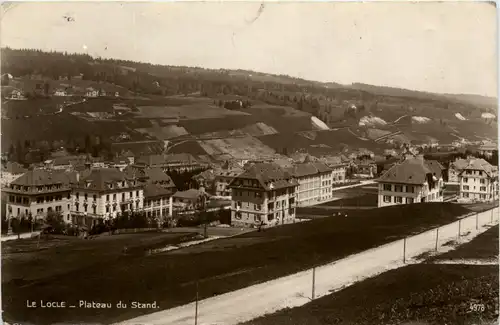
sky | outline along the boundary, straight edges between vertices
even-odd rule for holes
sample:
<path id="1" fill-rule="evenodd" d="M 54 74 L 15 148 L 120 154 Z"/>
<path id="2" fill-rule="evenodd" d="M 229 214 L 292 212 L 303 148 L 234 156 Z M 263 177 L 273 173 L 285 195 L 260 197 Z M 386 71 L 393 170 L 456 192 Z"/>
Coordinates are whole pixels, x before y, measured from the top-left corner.
<path id="1" fill-rule="evenodd" d="M 488 3 L 459 2 L 407 3 L 345 3 L 325 2 L 321 3 L 195 2 L 106 3 L 100 2 L 18 3 L 2 12 L 0 45 L 15 48 L 32 48 L 87 53 L 91 55 L 170 65 L 198 66 L 208 68 L 245 69 L 270 73 L 284 74 L 311 80 L 348 84 L 356 82 L 444 93 L 462 93 L 497 96 L 497 35 L 496 8 Z M 70 22 L 64 16 L 74 18 Z"/>

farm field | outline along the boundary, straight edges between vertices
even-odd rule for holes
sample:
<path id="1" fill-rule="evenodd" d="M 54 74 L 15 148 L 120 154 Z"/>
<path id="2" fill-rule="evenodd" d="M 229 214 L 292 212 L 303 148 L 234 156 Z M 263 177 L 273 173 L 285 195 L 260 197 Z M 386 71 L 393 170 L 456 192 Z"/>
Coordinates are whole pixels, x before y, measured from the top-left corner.
<path id="1" fill-rule="evenodd" d="M 297 308 L 287 309 L 241 324 L 242 325 L 302 325 L 347 324 L 368 325 L 407 324 L 458 324 L 467 325 L 480 324 L 489 325 L 498 319 L 498 287 L 499 281 L 498 266 L 445 265 L 425 264 L 417 264 L 389 271 L 361 282 Z M 485 304 L 485 311 L 470 312 L 471 303 Z"/>
<path id="2" fill-rule="evenodd" d="M 74 249 L 88 250 L 85 242 L 78 242 L 83 247 L 70 249 L 47 248 L 43 254 L 48 262 L 71 259 L 71 267 L 58 272 L 46 266 L 43 273 L 35 274 L 37 281 L 31 282 L 25 280 L 25 286 L 19 286 L 22 277 L 29 278 L 32 273 L 30 265 L 37 262 L 22 256 L 33 252 L 18 252 L 17 261 L 22 260 L 22 268 L 13 260 L 4 260 L 4 270 L 15 265 L 16 269 L 25 270 L 26 274 L 17 274 L 18 280 L 6 278 L 3 283 L 3 289 L 7 298 L 3 300 L 4 320 L 14 322 L 29 322 L 43 325 L 56 322 L 113 322 L 131 318 L 152 311 L 144 309 L 101 309 L 97 315 L 94 309 L 26 309 L 26 299 L 45 300 L 56 297 L 61 300 L 74 301 L 82 300 L 108 302 L 127 301 L 157 301 L 161 310 L 193 301 L 197 278 L 199 282 L 200 299 L 231 291 L 303 270 L 315 265 L 324 264 L 432 227 L 453 221 L 460 215 L 466 214 L 469 210 L 457 205 L 427 203 L 352 212 L 348 218 L 327 218 L 273 228 L 209 242 L 192 247 L 190 252 L 185 254 L 180 250 L 147 256 L 130 254 L 108 259 L 101 263 L 89 264 L 84 257 L 72 258 Z M 102 249 L 97 242 L 91 242 L 93 252 Z M 102 242 L 102 246 L 110 246 L 109 243 Z M 117 250 L 124 245 L 116 245 Z"/>

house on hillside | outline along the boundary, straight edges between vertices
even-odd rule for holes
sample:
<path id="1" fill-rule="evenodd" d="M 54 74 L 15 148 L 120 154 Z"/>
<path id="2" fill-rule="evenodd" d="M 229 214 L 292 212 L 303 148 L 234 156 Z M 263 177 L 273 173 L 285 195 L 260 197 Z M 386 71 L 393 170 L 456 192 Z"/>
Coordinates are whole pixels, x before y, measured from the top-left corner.
<path id="1" fill-rule="evenodd" d="M 361 160 L 356 160 L 353 162 L 354 176 L 353 174 L 354 177 L 365 178 L 369 179 L 374 178 L 377 174 L 377 166 L 374 160 L 368 159 L 363 159 Z"/>
<path id="2" fill-rule="evenodd" d="M 473 159 L 468 159 L 467 164 L 461 171 L 459 175 L 460 188 L 459 201 L 472 202 L 491 202 L 499 199 L 498 167 L 493 166 L 483 159 Z"/>
<path id="3" fill-rule="evenodd" d="M 379 183 L 378 198 L 378 207 L 402 204 L 408 204 L 424 202 L 443 202 L 443 167 L 436 161 L 428 160 L 424 160 L 423 155 L 419 155 L 415 157 L 408 157 L 401 162 L 395 164 L 380 177 L 377 181 Z"/>
<path id="4" fill-rule="evenodd" d="M 60 97 L 68 96 L 67 91 L 63 89 L 59 88 L 55 90 L 53 94 L 55 96 L 62 96 Z"/>
<path id="5" fill-rule="evenodd" d="M 277 165 L 272 163 L 258 163 L 249 167 L 246 171 L 234 178 L 228 187 L 232 190 L 231 219 L 231 224 L 240 227 L 253 227 L 262 225 L 269 226 L 273 226 L 295 222 L 296 194 L 298 189 L 299 183 L 292 175 Z"/>
<path id="6" fill-rule="evenodd" d="M 87 88 L 86 87 L 85 97 L 93 98 L 97 98 L 99 95 L 99 91 L 91 87 Z"/>

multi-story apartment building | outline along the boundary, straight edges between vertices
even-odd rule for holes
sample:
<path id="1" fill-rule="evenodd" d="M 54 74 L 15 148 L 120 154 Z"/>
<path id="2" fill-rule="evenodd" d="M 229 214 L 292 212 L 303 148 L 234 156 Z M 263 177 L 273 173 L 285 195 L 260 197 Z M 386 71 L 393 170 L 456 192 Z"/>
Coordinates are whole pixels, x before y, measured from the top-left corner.
<path id="1" fill-rule="evenodd" d="M 63 218 L 65 222 L 70 222 L 71 188 L 70 186 L 72 174 L 57 171 L 41 170 L 30 170 L 10 183 L 8 187 L 2 189 L 8 199 L 7 205 L 7 218 L 18 218 L 22 217 L 45 218 L 49 212 L 59 213 Z"/>
<path id="2" fill-rule="evenodd" d="M 443 202 L 443 179 L 442 175 L 443 167 L 436 161 L 423 160 L 423 156 L 419 155 L 416 157 L 409 157 L 401 162 L 394 165 L 388 170 L 377 180 L 379 184 L 378 199 L 378 207 L 381 207 L 400 204 L 407 204 L 423 202 Z"/>
<path id="3" fill-rule="evenodd" d="M 245 227 L 254 227 L 262 224 L 266 226 L 273 226 L 281 224 L 292 223 L 295 221 L 296 194 L 299 183 L 290 173 L 284 170 L 277 165 L 272 163 L 257 163 L 248 168 L 246 171 L 234 178 L 228 187 L 232 190 L 231 219 L 231 223 L 236 226 Z"/>
<path id="4" fill-rule="evenodd" d="M 297 206 L 308 206 L 320 203 L 328 200 L 332 198 L 332 194 L 333 174 L 332 169 L 328 167 L 325 163 L 319 162 L 308 162 L 300 164 L 297 164 L 290 168 L 285 169 L 298 181 L 299 186 L 296 192 L 296 198 Z"/>
<path id="5" fill-rule="evenodd" d="M 466 167 L 463 168 L 459 175 L 460 185 L 460 190 L 459 199 L 462 201 L 481 201 L 486 202 L 496 200 L 499 198 L 498 181 L 498 169 L 483 159 L 470 159 Z"/>
<path id="6" fill-rule="evenodd" d="M 74 217 L 73 224 L 84 224 L 90 227 L 96 223 L 99 218 L 111 218 L 117 216 L 120 212 L 135 210 L 143 210 L 144 197 L 143 184 L 136 179 L 131 177 L 127 177 L 125 173 L 113 168 L 103 168 L 90 170 L 82 177 L 78 172 L 75 183 L 72 186 L 72 209 L 71 213 Z"/>

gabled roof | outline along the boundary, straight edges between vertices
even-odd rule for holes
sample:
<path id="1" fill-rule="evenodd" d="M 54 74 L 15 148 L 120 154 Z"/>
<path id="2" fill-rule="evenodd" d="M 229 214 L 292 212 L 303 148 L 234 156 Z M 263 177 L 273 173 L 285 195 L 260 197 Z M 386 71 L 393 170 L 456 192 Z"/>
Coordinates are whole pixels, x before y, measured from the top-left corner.
<path id="1" fill-rule="evenodd" d="M 261 187 L 267 190 L 277 189 L 295 186 L 299 185 L 298 184 L 297 180 L 287 171 L 283 169 L 276 164 L 272 163 L 257 163 L 248 168 L 247 170 L 238 176 L 231 182 L 230 187 L 238 187 L 238 185 L 234 182 L 239 179 L 253 179 L 258 181 Z"/>
<path id="2" fill-rule="evenodd" d="M 61 171 L 57 171 L 41 169 L 37 169 L 28 171 L 21 176 L 14 180 L 10 185 L 31 186 L 39 186 L 59 184 L 64 185 L 69 185 L 72 180 L 72 174 Z"/>
<path id="3" fill-rule="evenodd" d="M 100 191 L 104 190 L 108 190 L 108 184 L 112 184 L 114 185 L 125 181 L 127 182 L 133 179 L 129 177 L 124 173 L 117 169 L 113 168 L 99 168 L 91 170 L 88 174 L 83 177 L 80 177 L 80 181 L 75 185 L 78 187 L 87 187 L 86 184 L 90 182 L 90 188 L 94 190 L 98 190 Z"/>
<path id="4" fill-rule="evenodd" d="M 149 198 L 161 196 L 168 196 L 172 194 L 172 191 L 165 188 L 157 184 L 149 183 L 144 186 L 144 196 L 145 198 Z"/>
<path id="5" fill-rule="evenodd" d="M 426 161 L 420 158 L 413 158 L 411 159 L 407 159 L 400 163 L 393 166 L 378 179 L 379 182 L 387 182 L 405 184 L 409 184 L 420 185 L 427 181 L 428 175 L 433 175 L 438 179 L 442 177 L 442 166 L 436 162 Z"/>
<path id="6" fill-rule="evenodd" d="M 136 163 L 143 163 L 149 166 L 156 165 L 163 165 L 165 162 L 164 156 L 162 155 L 146 155 L 148 156 L 143 156 L 139 157 L 136 161 Z"/>
<path id="7" fill-rule="evenodd" d="M 467 166 L 465 166 L 460 174 L 464 172 L 466 170 L 475 170 L 484 171 L 490 176 L 491 176 L 496 173 L 497 169 L 486 161 L 483 159 L 480 158 L 476 159 L 470 159 L 468 162 Z"/>
<path id="8" fill-rule="evenodd" d="M 176 187 L 172 180 L 170 176 L 163 172 L 161 168 L 157 167 L 151 167 L 153 168 L 148 168 L 144 169 L 144 173 L 145 177 L 147 177 L 150 182 L 162 182 L 166 183 L 172 187 Z"/>

